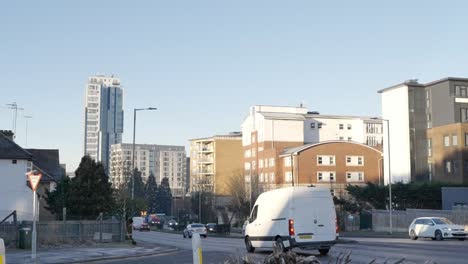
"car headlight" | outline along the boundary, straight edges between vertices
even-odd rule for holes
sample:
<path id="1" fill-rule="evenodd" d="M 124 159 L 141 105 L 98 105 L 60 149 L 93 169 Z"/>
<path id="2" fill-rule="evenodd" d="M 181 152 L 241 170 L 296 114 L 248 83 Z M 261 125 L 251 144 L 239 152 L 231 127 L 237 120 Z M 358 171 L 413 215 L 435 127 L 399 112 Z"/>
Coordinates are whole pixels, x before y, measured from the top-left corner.
<path id="1" fill-rule="evenodd" d="M 443 230 L 452 231 L 452 229 L 450 228 L 442 228 Z"/>

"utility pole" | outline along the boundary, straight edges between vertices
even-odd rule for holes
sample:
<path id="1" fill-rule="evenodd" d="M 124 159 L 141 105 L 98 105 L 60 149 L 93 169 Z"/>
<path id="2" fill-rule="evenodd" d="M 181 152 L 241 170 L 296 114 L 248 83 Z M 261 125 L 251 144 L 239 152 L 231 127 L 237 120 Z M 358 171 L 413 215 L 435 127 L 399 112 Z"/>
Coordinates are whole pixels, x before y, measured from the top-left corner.
<path id="1" fill-rule="evenodd" d="M 15 102 L 14 102 L 10 104 L 6 104 L 8 108 L 14 110 L 13 127 L 13 131 L 14 135 L 13 136 L 13 141 L 16 137 L 16 132 L 17 114 L 18 110 L 24 110 L 24 108 L 18 107 L 17 103 Z"/>

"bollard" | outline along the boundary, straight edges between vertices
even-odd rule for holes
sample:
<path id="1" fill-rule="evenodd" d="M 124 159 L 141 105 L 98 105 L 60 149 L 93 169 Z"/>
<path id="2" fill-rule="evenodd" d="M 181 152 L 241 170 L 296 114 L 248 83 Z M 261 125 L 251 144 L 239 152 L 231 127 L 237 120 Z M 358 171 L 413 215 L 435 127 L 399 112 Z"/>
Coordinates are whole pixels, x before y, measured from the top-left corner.
<path id="1" fill-rule="evenodd" d="M 3 239 L 0 238 L 0 264 L 6 264 L 5 248 Z"/>
<path id="2" fill-rule="evenodd" d="M 193 260 L 193 264 L 202 264 L 202 248 L 200 236 L 198 233 L 194 233 L 193 235 L 192 233 L 192 244 Z"/>

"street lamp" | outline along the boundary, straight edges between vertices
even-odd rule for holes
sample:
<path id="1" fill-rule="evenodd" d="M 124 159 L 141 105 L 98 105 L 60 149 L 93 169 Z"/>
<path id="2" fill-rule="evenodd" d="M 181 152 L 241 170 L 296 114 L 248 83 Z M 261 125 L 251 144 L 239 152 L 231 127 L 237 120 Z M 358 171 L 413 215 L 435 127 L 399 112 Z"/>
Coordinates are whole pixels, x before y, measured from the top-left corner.
<path id="1" fill-rule="evenodd" d="M 390 157 L 390 138 L 389 121 L 388 119 L 378 118 L 371 118 L 377 120 L 384 121 L 386 122 L 387 132 L 387 146 L 388 162 L 389 182 L 389 233 L 392 234 L 393 225 L 392 220 L 392 179 Z"/>
<path id="2" fill-rule="evenodd" d="M 136 122 L 136 115 L 137 111 L 156 110 L 158 109 L 153 107 L 149 107 L 147 108 L 135 108 L 134 111 L 134 118 L 133 135 L 133 139 L 132 150 L 133 148 L 132 155 L 132 188 L 131 197 L 133 201 L 134 199 L 134 183 L 135 167 L 134 162 L 135 164 L 135 140 Z"/>

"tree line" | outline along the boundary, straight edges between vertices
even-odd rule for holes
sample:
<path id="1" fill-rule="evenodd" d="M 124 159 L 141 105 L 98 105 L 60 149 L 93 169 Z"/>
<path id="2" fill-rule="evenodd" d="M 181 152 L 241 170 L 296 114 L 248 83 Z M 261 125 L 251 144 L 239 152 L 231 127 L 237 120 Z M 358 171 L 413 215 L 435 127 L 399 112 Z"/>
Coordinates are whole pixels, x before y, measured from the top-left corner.
<path id="1" fill-rule="evenodd" d="M 57 220 L 62 220 L 63 208 L 66 208 L 67 218 L 73 218 L 85 220 L 94 220 L 101 213 L 108 215 L 112 215 L 128 219 L 133 216 L 139 215 L 141 211 L 146 211 L 148 214 L 159 213 L 171 214 L 172 196 L 168 178 L 164 177 L 158 187 L 155 177 L 151 172 L 145 184 L 138 169 L 124 172 L 124 177 L 126 180 L 119 189 L 113 188 L 102 164 L 95 161 L 89 156 L 84 156 L 81 160 L 80 164 L 75 173 L 75 177 L 71 178 L 65 176 L 57 185 L 54 191 L 46 190 L 45 199 L 48 205 L 46 209 L 56 216 Z M 132 200 L 132 185 L 130 180 L 133 173 L 134 179 L 133 194 L 134 198 Z"/>

